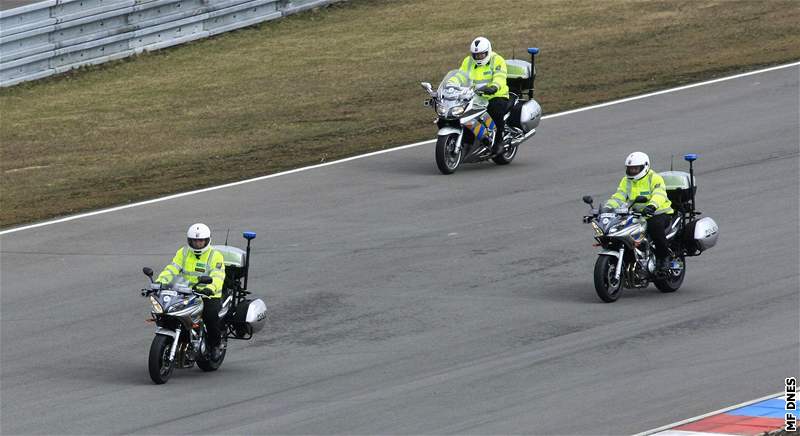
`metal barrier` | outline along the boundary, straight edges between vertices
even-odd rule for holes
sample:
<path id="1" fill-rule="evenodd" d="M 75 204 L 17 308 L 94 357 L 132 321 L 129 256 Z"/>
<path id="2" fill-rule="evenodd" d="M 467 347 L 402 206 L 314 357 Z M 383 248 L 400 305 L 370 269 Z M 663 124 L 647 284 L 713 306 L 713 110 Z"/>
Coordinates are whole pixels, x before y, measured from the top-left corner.
<path id="1" fill-rule="evenodd" d="M 10 86 L 21 82 L 33 80 L 68 71 L 81 66 L 92 65 L 203 38 L 342 0 L 304 0 L 291 2 L 287 0 L 46 0 L 0 12 L 0 87 Z"/>

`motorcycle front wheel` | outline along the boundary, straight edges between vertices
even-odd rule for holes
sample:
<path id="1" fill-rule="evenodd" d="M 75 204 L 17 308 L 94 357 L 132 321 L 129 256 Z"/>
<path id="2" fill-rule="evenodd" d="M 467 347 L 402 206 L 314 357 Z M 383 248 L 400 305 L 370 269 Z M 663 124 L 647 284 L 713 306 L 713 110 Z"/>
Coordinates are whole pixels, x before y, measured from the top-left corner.
<path id="1" fill-rule="evenodd" d="M 452 134 L 450 135 L 443 135 L 438 137 L 436 146 L 435 157 L 437 166 L 440 172 L 446 175 L 451 174 L 456 171 L 461 162 L 463 153 L 463 147 L 456 152 L 456 148 L 458 139 L 458 134 Z"/>
<path id="2" fill-rule="evenodd" d="M 173 341 L 173 337 L 158 334 L 154 337 L 150 347 L 148 366 L 150 376 L 154 383 L 159 384 L 163 384 L 167 382 L 172 374 L 175 366 L 175 362 L 169 360 L 171 350 Z"/>
<path id="3" fill-rule="evenodd" d="M 594 283 L 597 294 L 601 300 L 607 303 L 611 303 L 617 301 L 621 293 L 621 280 L 614 280 L 617 263 L 617 257 L 602 255 L 597 258 L 594 270 Z M 624 271 L 624 263 L 623 268 Z"/>

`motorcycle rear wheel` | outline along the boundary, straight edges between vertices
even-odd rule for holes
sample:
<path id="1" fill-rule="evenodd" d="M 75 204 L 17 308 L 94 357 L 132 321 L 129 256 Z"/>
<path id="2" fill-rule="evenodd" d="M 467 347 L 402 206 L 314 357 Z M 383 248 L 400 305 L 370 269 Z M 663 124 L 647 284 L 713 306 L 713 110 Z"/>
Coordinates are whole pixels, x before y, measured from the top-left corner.
<path id="1" fill-rule="evenodd" d="M 518 149 L 518 145 L 510 145 L 505 153 L 495 156 L 492 160 L 498 165 L 506 165 L 511 163 L 514 159 L 517 153 Z"/>
<path id="2" fill-rule="evenodd" d="M 594 270 L 594 283 L 597 294 L 601 300 L 607 303 L 614 303 L 620 296 L 622 288 L 621 283 L 621 278 L 614 286 L 612 283 L 614 279 L 617 262 L 617 258 L 605 255 L 600 255 L 597 259 Z M 624 271 L 624 263 L 623 268 Z"/>
<path id="3" fill-rule="evenodd" d="M 660 278 L 653 281 L 655 285 L 661 292 L 668 293 L 674 292 L 678 290 L 682 284 L 685 276 L 686 268 L 685 258 L 681 257 L 679 258 L 675 258 L 675 260 L 682 264 L 682 268 L 680 274 L 676 276 L 674 276 L 670 273 L 668 277 L 662 279 Z"/>
<path id="4" fill-rule="evenodd" d="M 223 348 L 220 356 L 218 360 L 212 360 L 210 357 L 210 351 L 206 356 L 202 356 L 198 358 L 196 362 L 199 368 L 205 372 L 216 371 L 222 364 L 226 355 L 227 349 L 227 338 L 223 336 L 221 343 Z"/>
<path id="5" fill-rule="evenodd" d="M 157 334 L 153 339 L 149 353 L 148 366 L 150 376 L 153 382 L 157 384 L 164 384 L 169 380 L 175 367 L 175 361 L 169 361 L 170 352 L 172 347 L 173 338 L 168 336 Z"/>
<path id="6" fill-rule="evenodd" d="M 463 147 L 456 154 L 454 151 L 456 147 L 458 139 L 458 135 L 454 134 L 449 135 L 443 135 L 438 137 L 436 146 L 435 157 L 436 163 L 439 170 L 442 174 L 449 175 L 456 171 L 461 162 L 463 155 Z"/>

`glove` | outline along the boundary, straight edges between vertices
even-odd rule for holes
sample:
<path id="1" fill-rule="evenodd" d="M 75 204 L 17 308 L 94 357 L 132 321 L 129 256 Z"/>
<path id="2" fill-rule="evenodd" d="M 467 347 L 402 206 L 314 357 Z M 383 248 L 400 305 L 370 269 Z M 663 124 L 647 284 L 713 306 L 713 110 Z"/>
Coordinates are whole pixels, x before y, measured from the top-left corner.
<path id="1" fill-rule="evenodd" d="M 201 289 L 197 289 L 195 292 L 204 296 L 209 297 L 213 294 L 213 291 L 211 289 L 207 288 L 203 288 Z"/>
<path id="2" fill-rule="evenodd" d="M 643 210 L 643 214 L 646 215 L 651 216 L 655 214 L 656 210 L 656 206 L 650 204 L 646 206 L 645 206 Z"/>
<path id="3" fill-rule="evenodd" d="M 478 90 L 479 93 L 485 95 L 491 95 L 495 94 L 498 90 L 498 88 L 494 85 L 489 85 Z"/>

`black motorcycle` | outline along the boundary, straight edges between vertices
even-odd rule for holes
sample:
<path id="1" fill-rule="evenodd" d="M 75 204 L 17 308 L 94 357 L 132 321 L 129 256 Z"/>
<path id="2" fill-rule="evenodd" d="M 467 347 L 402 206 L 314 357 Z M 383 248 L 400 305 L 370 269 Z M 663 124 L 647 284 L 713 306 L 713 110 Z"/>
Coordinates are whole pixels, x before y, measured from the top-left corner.
<path id="1" fill-rule="evenodd" d="M 692 162 L 698 158 L 696 154 L 686 154 L 685 159 L 690 163 L 690 172 L 670 171 L 661 173 L 665 182 L 667 194 L 676 212 L 666 231 L 669 256 L 669 267 L 661 272 L 657 270 L 653 244 L 646 232 L 648 223 L 644 215 L 632 208 L 634 204 L 648 202 L 647 197 L 639 196 L 630 203 L 619 208 L 593 208 L 591 214 L 583 217 L 583 222 L 592 225 L 598 246 L 602 247 L 594 267 L 594 286 L 597 294 L 603 302 L 614 302 L 619 298 L 622 288 L 646 288 L 652 281 L 661 292 L 676 292 L 683 282 L 686 270 L 686 257 L 697 256 L 716 245 L 719 231 L 717 224 L 709 217 L 697 219 L 701 213 L 695 209 L 696 182 L 694 178 Z M 592 196 L 584 196 L 583 201 L 593 207 Z"/>
<path id="2" fill-rule="evenodd" d="M 202 371 L 215 371 L 222 365 L 227 351 L 227 339 L 249 339 L 265 325 L 267 308 L 261 299 L 249 299 L 247 288 L 250 252 L 250 242 L 257 234 L 246 231 L 243 235 L 247 242 L 246 251 L 227 245 L 213 247 L 223 255 L 226 275 L 222 292 L 222 305 L 219 316 L 223 331 L 221 346 L 222 350 L 217 359 L 213 358 L 207 339 L 206 327 L 203 321 L 203 297 L 209 294 L 203 290 L 197 290 L 198 286 L 212 283 L 212 277 L 200 276 L 196 285 L 190 285 L 181 278 L 168 286 L 153 282 L 153 270 L 148 267 L 143 268 L 143 273 L 150 278 L 150 288 L 141 290 L 142 296 L 148 297 L 151 305 L 151 317 L 148 321 L 155 323 L 155 335 L 151 344 L 148 362 L 150 378 L 157 384 L 167 383 L 175 368 L 191 368 L 196 364 Z"/>

